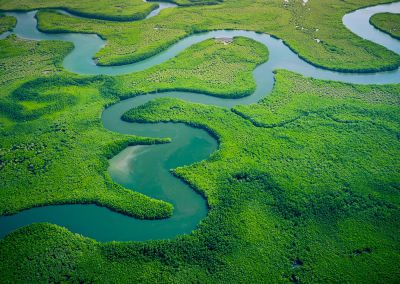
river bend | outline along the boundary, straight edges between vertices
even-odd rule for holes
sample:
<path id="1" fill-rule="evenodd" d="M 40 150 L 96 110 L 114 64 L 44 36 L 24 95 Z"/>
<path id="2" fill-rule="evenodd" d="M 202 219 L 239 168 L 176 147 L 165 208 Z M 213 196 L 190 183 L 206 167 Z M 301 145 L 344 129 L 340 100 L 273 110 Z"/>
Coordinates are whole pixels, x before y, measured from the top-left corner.
<path id="1" fill-rule="evenodd" d="M 16 229 L 35 222 L 49 222 L 63 226 L 74 232 L 102 241 L 128 241 L 133 240 L 140 241 L 154 239 L 166 239 L 192 232 L 207 214 L 207 204 L 203 197 L 192 190 L 188 185 L 171 175 L 169 169 L 191 164 L 209 157 L 217 148 L 217 142 L 204 130 L 193 128 L 184 124 L 162 123 L 152 124 L 130 123 L 120 120 L 122 114 L 132 108 L 137 107 L 155 98 L 164 97 L 178 98 L 193 102 L 230 108 L 236 105 L 255 103 L 272 90 L 273 84 L 273 69 L 286 69 L 309 77 L 361 84 L 379 84 L 400 83 L 400 69 L 392 71 L 375 73 L 342 73 L 319 68 L 307 63 L 294 53 L 280 40 L 265 34 L 239 30 L 231 31 L 221 30 L 192 35 L 183 39 L 157 55 L 140 62 L 119 66 L 97 66 L 91 58 L 106 44 L 99 36 L 92 34 L 65 33 L 61 34 L 48 34 L 38 31 L 35 15 L 37 11 L 20 13 L 12 12 L 5 13 L 17 18 L 17 24 L 13 31 L 18 37 L 33 40 L 60 40 L 72 42 L 76 48 L 64 58 L 63 66 L 67 70 L 78 74 L 93 75 L 118 75 L 141 71 L 166 61 L 190 46 L 210 38 L 244 36 L 264 44 L 269 50 L 269 60 L 256 68 L 253 73 L 257 86 L 255 92 L 248 97 L 237 99 L 225 99 L 187 92 L 168 92 L 136 97 L 119 102 L 104 110 L 102 117 L 104 127 L 114 132 L 151 137 L 171 137 L 173 142 L 167 144 L 147 146 L 133 146 L 127 148 L 110 160 L 109 172 L 114 181 L 126 187 L 143 193 L 149 196 L 169 202 L 174 205 L 174 213 L 171 218 L 160 220 L 138 220 L 95 205 L 60 205 L 39 207 L 26 210 L 11 216 L 0 216 L 0 238 Z M 372 15 L 382 12 L 400 13 L 400 2 L 361 9 L 343 16 L 343 24 L 356 34 L 400 54 L 400 46 L 399 41 L 376 29 L 368 23 Z M 163 9 L 175 6 L 171 4 L 160 3 L 160 7 L 149 14 L 148 18 L 156 15 Z M 7 32 L 0 37 L 4 38 L 11 33 Z"/>

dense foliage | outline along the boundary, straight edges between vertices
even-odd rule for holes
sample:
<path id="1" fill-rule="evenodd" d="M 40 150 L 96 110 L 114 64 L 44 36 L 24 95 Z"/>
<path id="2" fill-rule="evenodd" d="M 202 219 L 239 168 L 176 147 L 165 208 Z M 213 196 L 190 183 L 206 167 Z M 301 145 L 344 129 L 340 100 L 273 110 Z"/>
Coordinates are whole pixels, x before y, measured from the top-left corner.
<path id="1" fill-rule="evenodd" d="M 398 169 L 400 165 L 398 136 L 399 86 L 359 86 L 308 79 L 292 73 L 279 71 L 277 77 L 277 85 L 274 94 L 259 105 L 252 106 L 258 113 L 276 111 L 270 120 L 278 126 L 258 127 L 227 109 L 188 103 L 174 99 L 159 99 L 126 114 L 125 119 L 137 121 L 181 121 L 208 129 L 217 135 L 221 144 L 220 149 L 209 160 L 187 167 L 175 169 L 176 174 L 207 195 L 212 210 L 193 235 L 180 237 L 175 240 L 140 243 L 118 243 L 100 244 L 51 225 L 37 225 L 22 229 L 7 237 L 0 246 L 1 265 L 5 279 L 36 281 L 47 279 L 54 281 L 134 281 L 166 281 L 183 282 L 244 281 L 256 282 L 268 279 L 272 281 L 362 282 L 367 277 L 370 282 L 395 282 L 398 277 L 399 212 L 398 185 L 400 181 Z M 290 122 L 278 123 L 285 120 L 279 113 L 286 113 L 291 117 L 301 113 L 310 113 Z M 306 101 L 296 108 L 297 96 Z M 288 112 L 282 102 L 288 102 Z"/>
<path id="2" fill-rule="evenodd" d="M 380 30 L 391 35 L 391 36 L 395 38 L 400 39 L 400 14 L 380 13 L 380 14 L 376 14 L 371 17 L 370 19 L 370 23 Z"/>
<path id="3" fill-rule="evenodd" d="M 61 0 L 54 0 L 50 1 L 44 0 L 21 0 L 17 1 L 11 0 L 2 0 L 0 3 L 0 10 L 13 10 L 26 11 L 44 8 L 61 8 L 75 15 L 108 20 L 115 20 L 124 21 L 144 19 L 150 12 L 158 7 L 158 4 L 154 3 L 147 3 L 141 0 L 129 0 L 131 1 L 123 0 L 91 0 L 87 1 Z"/>
<path id="4" fill-rule="evenodd" d="M 203 92 L 210 92 L 221 95 L 228 95 L 227 91 L 232 91 L 231 95 L 242 95 L 250 93 L 255 87 L 250 72 L 257 64 L 267 59 L 267 51 L 264 46 L 246 38 L 236 38 L 232 44 L 227 45 L 211 40 L 195 45 L 177 57 L 157 67 L 143 72 L 111 78 L 102 76 L 92 77 L 75 76 L 64 72 L 60 67 L 61 58 L 72 49 L 72 44 L 54 41 L 25 41 L 12 36 L 0 42 L 0 64 L 6 66 L 1 71 L 0 112 L 1 132 L 2 136 L 0 156 L 0 178 L 5 181 L 2 186 L 0 208 L 1 214 L 10 214 L 22 209 L 45 204 L 76 203 L 94 203 L 142 218 L 159 218 L 169 216 L 172 212 L 172 205 L 157 200 L 153 200 L 138 193 L 126 190 L 113 183 L 105 172 L 108 159 L 130 144 L 145 144 L 167 141 L 132 137 L 127 137 L 106 131 L 102 128 L 99 114 L 104 106 L 113 103 L 119 98 L 162 89 L 196 89 Z M 25 187 L 30 187 L 32 196 L 26 196 Z M 212 69 L 209 63 L 209 59 L 215 59 Z M 218 73 L 206 72 L 207 68 Z M 98 141 L 98 145 L 91 142 Z"/>
<path id="5" fill-rule="evenodd" d="M 400 165 L 399 122 L 400 90 L 399 85 L 387 86 L 360 86 L 310 79 L 288 72 L 277 73 L 275 92 L 259 104 L 240 108 L 249 112 L 248 117 L 254 115 L 260 122 L 257 126 L 230 111 L 215 107 L 192 104 L 173 99 L 159 99 L 127 113 L 123 119 L 134 121 L 179 121 L 209 129 L 217 135 L 221 144 L 220 149 L 209 161 L 189 167 L 176 169 L 176 173 L 197 188 L 204 190 L 213 209 L 228 212 L 240 207 L 240 211 L 218 220 L 229 225 L 240 213 L 245 215 L 238 231 L 247 230 L 244 234 L 235 235 L 235 226 L 230 225 L 237 247 L 231 249 L 225 259 L 229 271 L 245 266 L 246 261 L 242 257 L 251 255 L 259 261 L 244 269 L 250 278 L 255 271 L 266 278 L 272 271 L 279 271 L 282 258 L 273 254 L 282 244 L 287 255 L 287 263 L 293 262 L 293 268 L 281 273 L 290 279 L 309 282 L 360 282 L 367 276 L 370 282 L 396 282 L 398 266 L 392 262 L 399 259 L 398 248 L 399 219 L 400 215 L 398 188 L 400 180 L 399 169 Z M 263 231 L 262 224 L 269 219 L 281 235 L 274 239 L 274 231 Z M 276 262 L 273 269 L 265 263 L 274 257 Z M 213 214 L 206 222 L 213 222 Z M 289 224 L 290 229 L 281 224 Z"/>
<path id="6" fill-rule="evenodd" d="M 74 15 L 78 16 L 105 20 L 110 21 L 131 21 L 144 19 L 151 11 L 156 9 L 159 5 L 153 0 L 146 1 L 140 0 L 103 0 L 97 1 L 91 0 L 87 1 L 65 0 L 54 0 L 50 1 L 44 0 L 20 0 L 16 1 L 12 0 L 0 0 L 0 11 L 26 11 L 45 8 L 54 9 L 62 9 Z M 211 5 L 220 3 L 223 0 L 167 0 L 166 2 L 176 3 L 177 5 L 186 6 Z"/>
<path id="7" fill-rule="evenodd" d="M 390 120 L 396 123 L 400 123 L 399 118 L 394 114 L 397 110 L 397 106 L 400 102 L 400 84 L 382 86 L 378 85 L 373 88 L 369 86 L 348 84 L 332 82 L 328 83 L 319 80 L 311 79 L 303 80 L 296 74 L 281 70 L 275 74 L 275 78 L 278 82 L 275 86 L 272 93 L 256 104 L 246 106 L 240 105 L 234 108 L 234 112 L 247 119 L 257 126 L 268 127 L 283 126 L 288 123 L 291 123 L 306 116 L 319 115 L 330 118 L 338 122 L 349 123 L 357 123 L 361 121 L 368 121 L 375 124 L 381 123 L 386 120 Z M 389 124 L 385 127 L 391 127 Z M 357 102 L 355 105 L 353 101 Z"/>
<path id="8" fill-rule="evenodd" d="M 257 104 L 226 109 L 167 98 L 154 100 L 125 114 L 124 120 L 145 122 L 174 121 L 207 129 L 219 138 L 220 148 L 208 159 L 190 166 L 175 169 L 174 173 L 206 196 L 211 211 L 192 234 L 165 241 L 99 243 L 52 224 L 36 224 L 19 229 L 0 240 L 0 283 L 68 282 L 135 283 L 204 283 L 349 282 L 396 283 L 400 277 L 400 117 L 400 85 L 374 85 L 364 86 L 311 79 L 283 70 L 277 70 L 274 91 Z M 112 133 L 103 128 L 100 117 L 102 109 L 124 97 L 162 90 L 193 90 L 218 96 L 239 97 L 250 93 L 255 88 L 250 76 L 252 68 L 267 59 L 268 53 L 259 43 L 239 37 L 227 46 L 211 39 L 193 46 L 177 57 L 146 71 L 117 77 L 73 75 L 62 70 L 61 59 L 73 48 L 70 43 L 20 40 L 11 35 L 0 43 L 0 215 L 11 214 L 24 209 L 47 204 L 94 203 L 139 218 L 162 218 L 171 215 L 172 205 L 123 188 L 111 180 L 107 172 L 107 160 L 128 145 L 166 143 L 169 139 L 152 139 Z M 76 30 L 108 30 L 109 44 L 101 53 L 105 63 L 133 60 L 127 54 L 136 48 L 152 47 L 155 53 L 169 36 L 174 41 L 190 32 L 181 29 L 191 21 L 202 24 L 200 29 L 237 27 L 261 30 L 273 30 L 303 56 L 314 62 L 331 68 L 374 69 L 393 67 L 399 58 L 383 49 L 353 36 L 338 23 L 344 12 L 376 1 L 312 1 L 304 5 L 292 2 L 242 2 L 226 1 L 215 6 L 173 9 L 142 23 L 109 23 L 93 20 L 70 19 L 54 13 L 44 12 L 39 16 L 49 24 L 46 28 L 64 29 L 74 21 Z M 161 34 L 155 39 L 145 36 L 156 22 L 169 35 Z M 319 46 L 313 39 L 320 32 L 323 42 Z M 292 27 L 304 24 L 305 30 Z M 57 19 L 61 25 L 50 22 Z M 319 31 L 311 32 L 318 25 Z"/>
<path id="9" fill-rule="evenodd" d="M 168 0 L 164 2 L 171 2 L 181 6 L 205 5 L 209 5 L 218 4 L 224 1 L 222 0 Z"/>
<path id="10" fill-rule="evenodd" d="M 210 39 L 198 44 L 192 46 L 184 51 L 176 57 L 166 62 L 138 73 L 120 76 L 116 77 L 115 91 L 121 97 L 130 97 L 134 95 L 143 94 L 159 90 L 166 91 L 178 90 L 185 91 L 190 91 L 206 93 L 216 96 L 233 98 L 248 95 L 254 92 L 256 85 L 253 79 L 252 71 L 257 65 L 262 63 L 267 60 L 268 52 L 265 46 L 257 42 L 244 38 L 238 37 L 230 44 L 226 45 L 213 39 Z"/>
<path id="11" fill-rule="evenodd" d="M 288 281 L 362 281 L 366 277 L 372 282 L 398 280 L 399 210 L 398 186 L 400 181 L 399 171 L 399 86 L 360 86 L 308 79 L 286 71 L 278 71 L 274 93 L 259 104 L 248 107 L 237 107 L 234 112 L 216 107 L 187 103 L 173 99 L 159 99 L 128 113 L 124 119 L 146 121 L 181 121 L 211 130 L 220 139 L 220 149 L 207 160 L 188 167 L 175 169 L 175 173 L 207 196 L 211 209 L 207 217 L 192 235 L 179 237 L 175 240 L 138 243 L 98 243 L 49 224 L 39 224 L 20 229 L 0 242 L 0 274 L 3 282 L 116 281 L 210 282 L 217 281 L 231 282 Z M 2 112 L 9 123 L 2 126 L 2 158 L 1 179 L 7 182 L 2 189 L 2 214 L 14 212 L 18 209 L 43 204 L 43 196 L 52 203 L 94 202 L 129 213 L 129 209 L 136 213 L 140 208 L 166 210 L 164 203 L 127 191 L 112 183 L 105 173 L 106 159 L 130 143 L 146 143 L 150 140 L 106 132 L 99 123 L 99 112 L 104 105 L 116 100 L 113 89 L 120 83 L 103 77 L 81 77 L 54 73 L 47 79 L 38 79 L 21 84 L 19 79 L 2 84 L 14 91 L 2 95 L 15 104 L 21 104 L 25 93 L 35 100 L 47 95 L 56 94 L 75 98 L 62 109 L 50 110 L 34 119 L 20 123 Z M 51 62 L 40 59 L 50 55 L 45 47 L 60 44 L 43 42 L 40 47 L 30 50 L 38 71 L 43 64 L 53 71 Z M 209 57 L 207 49 L 217 53 L 222 50 L 229 52 L 226 46 L 211 41 L 198 44 L 206 50 L 191 49 L 192 58 L 200 61 L 199 53 Z M 38 44 L 9 38 L 6 42 L 17 50 L 25 45 Z M 232 44 L 233 51 L 242 50 L 243 62 L 253 57 L 249 50 L 247 58 L 240 44 Z M 162 67 L 173 68 L 173 59 Z M 250 122 L 258 118 L 261 128 Z M 153 212 L 142 212 L 148 218 Z M 215 84 L 215 93 L 221 92 Z"/>
<path id="12" fill-rule="evenodd" d="M 0 41 L 1 49 L 0 64 L 5 67 L 1 72 L 0 118 L 1 126 L 0 174 L 2 182 L 0 214 L 10 214 L 22 209 L 45 204 L 74 203 L 95 203 L 142 218 L 157 218 L 169 216 L 172 212 L 171 205 L 122 188 L 114 184 L 104 172 L 107 167 L 107 160 L 131 143 L 149 144 L 162 141 L 119 136 L 103 130 L 98 114 L 105 105 L 110 103 L 116 99 L 98 94 L 110 81 L 103 78 L 78 78 L 61 72 L 58 67 L 60 60 L 71 48 L 70 44 L 58 42 L 33 42 L 21 40 L 13 37 Z M 100 144 L 93 145 L 91 140 L 98 140 Z M 30 194 L 26 195 L 26 188 L 30 188 Z M 42 77 L 29 81 L 35 76 Z"/>
<path id="13" fill-rule="evenodd" d="M 12 29 L 15 25 L 16 23 L 16 19 L 13 17 L 9 16 L 5 16 L 0 14 L 0 34 L 1 34 Z"/>
<path id="14" fill-rule="evenodd" d="M 144 21 L 125 23 L 112 23 L 100 20 L 78 19 L 51 12 L 41 12 L 38 17 L 40 29 L 48 31 L 66 31 L 96 33 L 107 39 L 107 45 L 96 55 L 101 65 L 113 65 L 137 61 L 158 53 L 180 39 L 197 32 L 221 29 L 243 29 L 268 33 L 283 39 L 293 50 L 306 60 L 316 65 L 331 69 L 350 71 L 366 71 L 394 69 L 400 65 L 400 57 L 394 53 L 378 45 L 362 39 L 353 34 L 343 25 L 342 20 L 343 15 L 363 6 L 392 1 L 390 0 L 359 0 L 345 1 L 335 0 L 309 1 L 304 5 L 303 1 L 297 0 L 284 1 L 280 0 L 267 1 L 229 0 L 220 4 L 201 7 L 180 7 L 176 9 L 166 9 L 157 16 Z"/>

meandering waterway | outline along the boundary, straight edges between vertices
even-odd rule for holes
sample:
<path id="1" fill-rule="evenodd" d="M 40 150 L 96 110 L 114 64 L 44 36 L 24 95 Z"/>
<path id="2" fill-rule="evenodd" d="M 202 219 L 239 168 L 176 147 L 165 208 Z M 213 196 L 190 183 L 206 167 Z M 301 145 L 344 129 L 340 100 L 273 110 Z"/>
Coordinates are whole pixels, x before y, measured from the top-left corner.
<path id="1" fill-rule="evenodd" d="M 250 96 L 238 99 L 226 99 L 185 92 L 167 92 L 136 97 L 122 101 L 104 110 L 102 117 L 104 127 L 114 132 L 153 137 L 172 137 L 172 143 L 160 145 L 129 147 L 110 160 L 109 173 L 115 182 L 155 198 L 167 201 L 174 205 L 174 213 L 171 218 L 160 220 L 138 220 L 95 205 L 65 205 L 47 206 L 25 210 L 15 215 L 0 217 L 0 238 L 20 227 L 36 222 L 49 222 L 63 226 L 74 232 L 102 241 L 119 240 L 117 241 L 161 239 L 172 238 L 178 235 L 190 233 L 207 214 L 207 205 L 204 199 L 187 185 L 170 173 L 169 169 L 190 164 L 208 158 L 217 148 L 217 142 L 206 131 L 181 124 L 166 123 L 148 124 L 123 122 L 120 118 L 127 110 L 141 105 L 155 98 L 164 97 L 180 98 L 188 101 L 230 108 L 238 104 L 248 104 L 256 102 L 271 91 L 273 86 L 273 69 L 287 69 L 310 77 L 362 84 L 377 84 L 400 83 L 400 69 L 388 72 L 370 73 L 341 73 L 318 68 L 306 62 L 293 52 L 280 40 L 267 35 L 248 31 L 230 31 L 222 30 L 192 35 L 180 41 L 161 53 L 143 61 L 121 66 L 97 66 L 92 59 L 93 55 L 103 47 L 105 43 L 98 35 L 69 33 L 61 34 L 48 34 L 38 31 L 35 15 L 37 11 L 20 13 L 13 12 L 5 13 L 17 17 L 17 25 L 12 32 L 22 38 L 34 40 L 61 40 L 73 42 L 75 48 L 64 60 L 64 68 L 75 73 L 92 75 L 96 74 L 117 75 L 141 71 L 164 62 L 194 44 L 210 38 L 244 36 L 264 44 L 269 50 L 269 60 L 255 69 L 253 73 L 257 86 L 256 91 Z M 361 9 L 344 16 L 343 22 L 351 31 L 364 38 L 378 43 L 400 55 L 400 45 L 398 41 L 372 27 L 369 23 L 369 19 L 373 14 L 383 12 L 400 13 L 400 2 Z M 174 5 L 162 5 L 154 11 L 148 17 L 157 15 L 161 10 Z M 4 38 L 10 33 L 4 33 L 0 38 Z"/>

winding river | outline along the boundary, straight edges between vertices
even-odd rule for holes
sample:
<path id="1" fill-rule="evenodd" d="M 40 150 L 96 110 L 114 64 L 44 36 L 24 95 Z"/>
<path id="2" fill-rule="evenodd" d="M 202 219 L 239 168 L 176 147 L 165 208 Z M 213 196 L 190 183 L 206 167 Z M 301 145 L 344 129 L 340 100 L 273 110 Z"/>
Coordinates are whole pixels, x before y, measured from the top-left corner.
<path id="1" fill-rule="evenodd" d="M 250 96 L 238 99 L 225 99 L 186 92 L 168 92 L 136 97 L 119 102 L 103 111 L 102 120 L 104 127 L 115 132 L 151 137 L 171 137 L 173 142 L 167 144 L 147 146 L 133 146 L 127 148 L 110 160 L 109 173 L 114 181 L 126 187 L 143 193 L 154 198 L 164 200 L 174 205 L 174 213 L 171 218 L 160 220 L 138 220 L 95 205 L 65 205 L 47 206 L 29 209 L 11 216 L 0 216 L 0 238 L 16 229 L 35 222 L 49 222 L 63 226 L 74 232 L 102 241 L 140 241 L 154 239 L 166 239 L 192 232 L 207 214 L 207 205 L 205 199 L 195 192 L 186 184 L 172 175 L 168 169 L 190 164 L 207 158 L 218 148 L 217 141 L 203 130 L 190 127 L 184 124 L 161 123 L 153 124 L 130 123 L 120 120 L 121 115 L 128 110 L 141 105 L 155 98 L 164 97 L 172 97 L 194 102 L 230 108 L 238 104 L 248 104 L 256 102 L 271 91 L 273 86 L 273 69 L 287 69 L 310 77 L 362 84 L 377 84 L 400 83 L 400 69 L 388 72 L 356 74 L 335 72 L 316 67 L 302 60 L 285 45 L 282 40 L 263 34 L 247 31 L 231 31 L 221 30 L 192 35 L 184 39 L 157 55 L 137 63 L 120 66 L 105 67 L 96 65 L 91 58 L 106 43 L 97 35 L 69 33 L 61 34 L 48 34 L 38 31 L 35 17 L 36 11 L 20 13 L 12 12 L 5 13 L 17 18 L 17 25 L 13 31 L 18 37 L 35 40 L 62 40 L 72 42 L 76 47 L 66 57 L 63 64 L 65 69 L 78 74 L 94 74 L 117 75 L 141 71 L 170 59 L 189 46 L 210 38 L 244 36 L 264 44 L 269 50 L 269 60 L 255 69 L 253 73 L 257 86 L 255 92 Z M 382 45 L 400 55 L 400 45 L 398 41 L 372 27 L 369 23 L 369 19 L 373 14 L 383 12 L 400 13 L 400 2 L 361 9 L 343 16 L 344 25 L 359 36 Z M 163 9 L 173 6 L 165 4 L 156 9 L 148 17 L 155 16 Z M 6 37 L 9 33 L 4 33 L 0 38 Z"/>

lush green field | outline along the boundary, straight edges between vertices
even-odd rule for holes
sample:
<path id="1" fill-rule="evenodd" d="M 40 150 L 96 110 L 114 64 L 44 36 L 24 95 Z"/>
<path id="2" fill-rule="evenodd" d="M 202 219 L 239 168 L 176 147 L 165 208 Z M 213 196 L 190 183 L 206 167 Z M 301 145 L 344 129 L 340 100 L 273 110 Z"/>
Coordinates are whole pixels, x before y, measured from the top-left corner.
<path id="1" fill-rule="evenodd" d="M 291 1 L 286 4 L 279 0 L 268 1 L 230 0 L 220 4 L 201 7 L 181 7 L 177 9 L 166 9 L 157 16 L 145 21 L 126 23 L 114 23 L 98 20 L 84 20 L 69 17 L 52 12 L 43 12 L 39 14 L 39 29 L 47 31 L 68 31 L 96 33 L 107 39 L 107 44 L 96 56 L 102 65 L 119 64 L 141 60 L 157 53 L 184 37 L 196 32 L 219 29 L 243 29 L 269 33 L 283 39 L 291 48 L 307 61 L 326 68 L 350 71 L 360 70 L 365 71 L 393 69 L 400 65 L 400 57 L 380 46 L 359 38 L 346 29 L 342 23 L 343 15 L 355 9 L 365 6 L 390 1 L 374 0 L 367 1 L 361 0 L 344 1 L 336 0 L 310 1 L 304 6 L 302 1 Z"/>
<path id="2" fill-rule="evenodd" d="M 400 39 L 400 15 L 398 14 L 382 13 L 380 14 L 376 14 L 370 18 L 370 23 L 380 30 L 391 35 L 391 36 L 395 38 Z"/>
<path id="3" fill-rule="evenodd" d="M 58 0 L 49 1 L 45 0 L 20 0 L 16 1 L 12 0 L 0 0 L 0 10 L 19 10 L 26 11 L 44 8 L 61 8 L 76 15 L 108 20 L 121 20 L 119 21 L 137 20 L 145 18 L 150 12 L 158 7 L 158 4 L 154 3 L 147 3 L 141 0 L 129 0 L 131 1 L 123 0 L 88 0 L 90 1 Z"/>
<path id="4" fill-rule="evenodd" d="M 0 34 L 10 30 L 14 27 L 16 23 L 16 19 L 13 17 L 9 16 L 5 16 L 0 14 Z"/>

